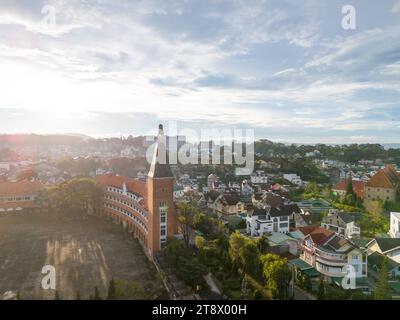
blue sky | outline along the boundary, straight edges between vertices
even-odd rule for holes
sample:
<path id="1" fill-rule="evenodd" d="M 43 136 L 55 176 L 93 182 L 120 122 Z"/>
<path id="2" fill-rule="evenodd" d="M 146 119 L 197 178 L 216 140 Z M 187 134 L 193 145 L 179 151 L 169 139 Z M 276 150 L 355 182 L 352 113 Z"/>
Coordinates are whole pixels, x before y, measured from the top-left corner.
<path id="1" fill-rule="evenodd" d="M 273 0 L 124 1 L 120 0 L 20 1 L 0 0 L 0 132 L 27 132 L 48 133 L 79 132 L 95 136 L 145 134 L 159 122 L 178 120 L 180 128 L 253 128 L 257 136 L 283 142 L 322 143 L 400 142 L 400 0 L 368 1 Z M 353 5 L 356 10 L 356 30 L 344 30 L 341 26 L 343 5 Z M 42 10 L 47 5 L 55 9 L 55 24 L 45 17 L 50 11 Z"/>

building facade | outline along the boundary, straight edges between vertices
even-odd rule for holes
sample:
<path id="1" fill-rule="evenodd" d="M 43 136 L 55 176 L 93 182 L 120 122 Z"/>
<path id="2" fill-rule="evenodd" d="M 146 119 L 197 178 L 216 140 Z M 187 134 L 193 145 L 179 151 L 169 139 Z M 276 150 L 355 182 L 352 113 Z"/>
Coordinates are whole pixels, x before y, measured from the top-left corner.
<path id="1" fill-rule="evenodd" d="M 3 214 L 15 212 L 26 212 L 30 210 L 34 210 L 38 208 L 36 201 L 36 199 L 40 192 L 44 189 L 44 185 L 37 181 L 20 181 L 18 182 L 0 182 L 0 214 Z"/>
<path id="2" fill-rule="evenodd" d="M 400 187 L 400 176 L 393 166 L 388 165 L 383 169 L 379 170 L 366 184 L 364 190 L 364 200 L 376 200 L 389 201 L 393 202 L 396 200 L 397 192 Z"/>
<path id="3" fill-rule="evenodd" d="M 321 226 L 326 229 L 336 232 L 339 235 L 341 235 L 349 239 L 360 238 L 360 226 L 356 225 L 354 217 L 349 214 L 345 212 L 332 212 L 322 219 Z"/>
<path id="4" fill-rule="evenodd" d="M 285 205 L 277 207 L 268 207 L 261 209 L 256 207 L 253 212 L 248 213 L 246 218 L 247 234 L 254 236 L 261 236 L 266 233 L 288 233 L 290 226 L 290 218 L 296 211 L 297 206 L 291 205 Z"/>
<path id="5" fill-rule="evenodd" d="M 173 236 L 178 233 L 178 221 L 173 197 L 174 185 L 174 178 L 168 163 L 166 155 L 165 138 L 163 134 L 162 125 L 160 125 L 158 137 L 157 141 L 154 145 L 154 151 L 151 165 L 146 181 L 115 175 L 104 175 L 97 177 L 97 183 L 103 191 L 103 204 L 101 209 L 101 213 L 111 218 L 133 234 L 140 242 L 149 256 L 153 257 L 154 253 L 162 249 L 165 245 L 168 237 Z"/>
<path id="6" fill-rule="evenodd" d="M 302 252 L 300 257 L 307 263 L 314 267 L 316 270 L 328 278 L 344 277 L 348 274 L 349 266 L 353 269 L 355 278 L 367 278 L 368 270 L 367 252 L 346 239 L 327 229 L 315 226 L 304 227 L 299 229 L 305 236 L 301 244 L 301 248 Z"/>

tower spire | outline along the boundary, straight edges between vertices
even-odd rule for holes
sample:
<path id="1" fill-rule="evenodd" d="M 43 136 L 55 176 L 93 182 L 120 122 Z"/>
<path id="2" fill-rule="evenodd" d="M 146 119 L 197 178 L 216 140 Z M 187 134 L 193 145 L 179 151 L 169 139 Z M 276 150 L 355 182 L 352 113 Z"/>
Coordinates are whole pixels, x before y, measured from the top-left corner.
<path id="1" fill-rule="evenodd" d="M 158 136 L 156 141 L 152 160 L 148 176 L 152 178 L 174 178 L 170 168 L 168 158 L 166 144 L 166 138 L 163 132 L 163 126 L 161 123 L 158 127 Z"/>

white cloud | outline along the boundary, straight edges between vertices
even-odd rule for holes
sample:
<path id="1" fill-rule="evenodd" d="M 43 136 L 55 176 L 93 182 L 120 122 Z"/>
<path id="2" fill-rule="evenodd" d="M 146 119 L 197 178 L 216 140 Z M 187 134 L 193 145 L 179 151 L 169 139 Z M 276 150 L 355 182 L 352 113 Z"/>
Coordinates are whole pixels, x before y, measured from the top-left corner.
<path id="1" fill-rule="evenodd" d="M 400 11 L 400 1 L 398 0 L 396 1 L 398 2 L 395 2 L 391 10 L 392 13 L 399 13 Z"/>

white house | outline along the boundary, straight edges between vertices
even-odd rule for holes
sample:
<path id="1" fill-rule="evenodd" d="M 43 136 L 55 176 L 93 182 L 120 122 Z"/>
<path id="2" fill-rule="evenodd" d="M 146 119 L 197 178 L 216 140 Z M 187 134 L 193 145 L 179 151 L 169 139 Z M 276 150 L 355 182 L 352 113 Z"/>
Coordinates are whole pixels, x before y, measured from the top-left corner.
<path id="1" fill-rule="evenodd" d="M 301 186 L 303 185 L 303 181 L 302 181 L 301 177 L 296 174 L 284 174 L 283 177 L 286 180 L 296 185 Z"/>
<path id="2" fill-rule="evenodd" d="M 261 236 L 265 233 L 279 232 L 282 233 L 288 233 L 289 229 L 290 217 L 295 209 L 292 205 L 284 205 L 279 207 L 267 207 L 262 209 L 256 208 L 252 213 L 248 213 L 246 218 L 247 226 L 247 233 L 253 236 Z"/>
<path id="3" fill-rule="evenodd" d="M 265 173 L 265 172 L 261 170 L 257 170 L 256 172 L 251 175 L 251 183 L 254 184 L 268 184 L 269 182 L 269 178 Z"/>
<path id="4" fill-rule="evenodd" d="M 173 194 L 174 200 L 181 199 L 183 196 L 184 198 L 185 192 L 184 187 L 176 185 L 175 187 L 174 185 Z"/>
<path id="5" fill-rule="evenodd" d="M 340 235 L 342 235 L 349 239 L 358 238 L 360 237 L 360 226 L 356 225 L 355 220 L 353 216 L 345 212 L 330 212 L 327 216 L 322 219 L 321 226 L 326 229 L 333 231 Z"/>
<path id="6" fill-rule="evenodd" d="M 391 212 L 390 219 L 390 229 L 389 233 L 391 238 L 400 238 L 400 213 L 398 212 Z"/>
<path id="7" fill-rule="evenodd" d="M 301 227 L 299 229 L 305 236 L 305 237 L 301 245 L 302 253 L 300 258 L 312 266 L 315 267 L 317 271 L 329 278 L 344 277 L 348 272 L 349 265 L 351 266 L 355 273 L 355 278 L 362 278 L 367 277 L 368 266 L 367 263 L 367 251 L 356 246 L 355 244 L 331 231 L 321 227 L 315 226 Z"/>
<path id="8" fill-rule="evenodd" d="M 377 252 L 382 254 L 390 258 L 399 263 L 400 263 L 400 238 L 373 238 L 366 246 L 369 252 L 370 253 Z"/>

